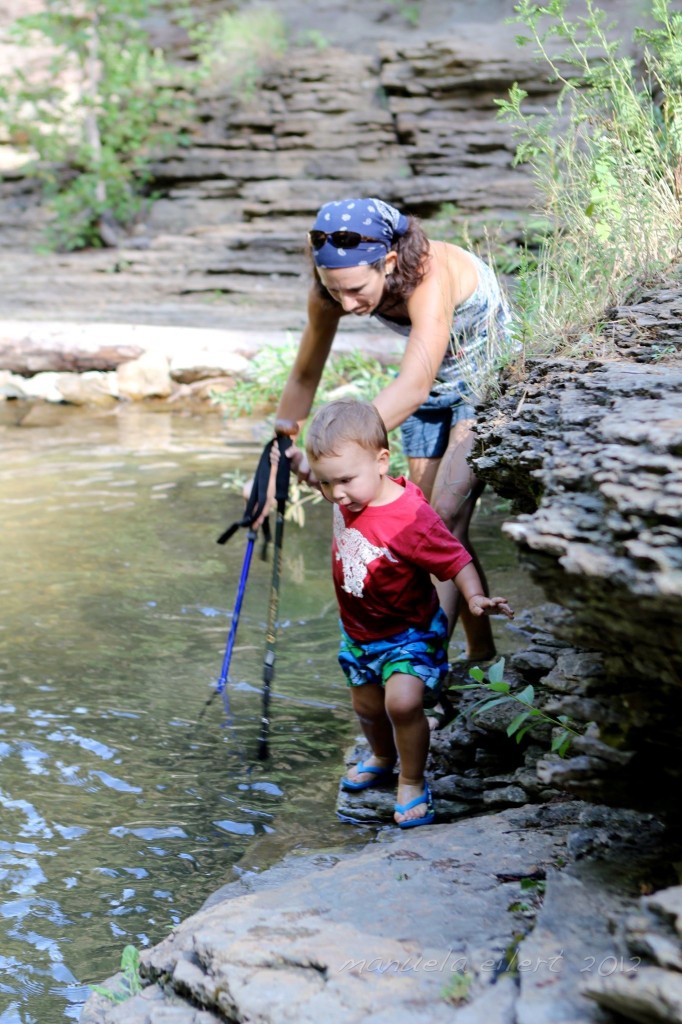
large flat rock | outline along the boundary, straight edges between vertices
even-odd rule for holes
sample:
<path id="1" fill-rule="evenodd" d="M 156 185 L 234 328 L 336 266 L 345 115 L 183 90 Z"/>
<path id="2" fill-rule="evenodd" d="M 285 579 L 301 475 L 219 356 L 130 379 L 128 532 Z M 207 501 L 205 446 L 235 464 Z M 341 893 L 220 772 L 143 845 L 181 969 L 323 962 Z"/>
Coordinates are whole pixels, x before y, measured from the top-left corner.
<path id="1" fill-rule="evenodd" d="M 666 857 L 663 827 L 650 816 L 569 802 L 552 806 L 521 808 L 450 824 L 381 833 L 379 841 L 328 868 L 312 857 L 292 858 L 271 871 L 232 883 L 143 957 L 149 987 L 116 1009 L 97 996 L 86 1005 L 81 1024 L 102 1024 L 174 1021 L 257 1021 L 261 1024 L 339 1022 L 410 1024 L 455 1021 L 484 1024 L 560 1020 L 594 1024 L 603 1019 L 599 1007 L 579 992 L 585 966 L 629 955 L 604 922 L 636 906 L 636 881 Z"/>

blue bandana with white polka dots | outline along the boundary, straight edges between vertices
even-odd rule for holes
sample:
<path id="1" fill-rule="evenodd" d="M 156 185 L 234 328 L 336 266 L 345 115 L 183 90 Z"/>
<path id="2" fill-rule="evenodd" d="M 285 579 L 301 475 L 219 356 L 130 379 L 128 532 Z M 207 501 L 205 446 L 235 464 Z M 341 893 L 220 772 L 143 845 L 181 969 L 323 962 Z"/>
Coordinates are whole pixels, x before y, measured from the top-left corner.
<path id="1" fill-rule="evenodd" d="M 361 241 L 357 247 L 350 248 L 336 247 L 329 238 L 319 250 L 313 250 L 313 258 L 317 267 L 332 269 L 353 267 L 372 264 L 386 256 L 396 238 L 406 233 L 409 219 L 391 205 L 375 198 L 349 198 L 324 204 L 318 212 L 313 229 L 330 233 L 341 230 L 354 231 L 372 241 Z"/>

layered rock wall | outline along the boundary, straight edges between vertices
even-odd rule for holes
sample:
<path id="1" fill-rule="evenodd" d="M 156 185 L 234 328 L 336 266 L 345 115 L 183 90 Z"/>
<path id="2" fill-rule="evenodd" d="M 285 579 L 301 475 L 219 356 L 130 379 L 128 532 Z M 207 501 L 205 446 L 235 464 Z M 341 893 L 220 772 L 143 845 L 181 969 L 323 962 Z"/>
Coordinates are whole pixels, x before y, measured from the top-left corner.
<path id="1" fill-rule="evenodd" d="M 598 735 L 617 749 L 631 751 L 627 773 L 615 761 L 612 767 L 619 784 L 610 786 L 613 799 L 669 806 L 679 789 L 680 714 L 682 710 L 682 362 L 682 288 L 678 279 L 655 290 L 630 310 L 613 311 L 616 346 L 637 359 L 577 361 L 545 360 L 531 363 L 524 383 L 509 387 L 499 402 L 481 412 L 474 463 L 477 473 L 501 494 L 509 496 L 520 515 L 505 527 L 518 546 L 522 562 L 551 599 L 565 610 L 554 632 L 578 647 L 598 654 L 598 660 L 571 681 L 550 672 L 543 680 L 551 696 L 548 708 L 583 722 L 595 721 Z M 565 766 L 556 772 L 545 769 L 546 783 L 569 777 Z"/>
<path id="2" fill-rule="evenodd" d="M 467 43 L 454 36 L 400 46 L 384 41 L 374 52 L 351 52 L 346 48 L 292 47 L 283 66 L 269 73 L 254 97 L 238 100 L 216 85 L 199 96 L 196 118 L 190 130 L 190 145 L 161 153 L 153 164 L 155 200 L 145 221 L 132 236 L 120 236 L 120 248 L 84 262 L 82 253 L 55 255 L 31 253 L 46 219 L 37 191 L 21 170 L 7 171 L 0 185 L 0 254 L 6 285 L 0 305 L 0 316 L 19 317 L 19 308 L 50 307 L 58 312 L 68 306 L 71 319 L 140 319 L 140 302 L 157 322 L 184 323 L 191 307 L 201 320 L 217 327 L 220 317 L 245 318 L 244 303 L 261 302 L 260 321 L 268 314 L 261 304 L 264 292 L 278 310 L 303 307 L 308 274 L 303 252 L 304 234 L 321 202 L 346 195 L 376 194 L 424 218 L 436 213 L 445 202 L 456 206 L 469 219 L 502 224 L 505 237 L 518 237 L 534 191 L 527 169 L 512 166 L 515 146 L 511 128 L 498 120 L 495 102 L 518 80 L 540 108 L 551 103 L 556 91 L 540 65 L 508 53 L 491 32 L 491 42 Z M 40 290 L 40 303 L 27 296 L 26 280 Z M 84 272 L 93 286 L 83 289 Z M 221 307 L 206 308 L 209 299 Z"/>

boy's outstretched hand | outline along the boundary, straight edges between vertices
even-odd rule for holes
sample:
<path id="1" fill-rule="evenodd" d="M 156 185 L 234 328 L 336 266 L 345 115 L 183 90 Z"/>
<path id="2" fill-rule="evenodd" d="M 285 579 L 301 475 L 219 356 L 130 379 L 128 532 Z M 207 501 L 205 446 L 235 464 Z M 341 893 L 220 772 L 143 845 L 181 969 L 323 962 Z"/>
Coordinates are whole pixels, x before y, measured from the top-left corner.
<path id="1" fill-rule="evenodd" d="M 472 561 L 469 561 L 452 580 L 467 603 L 471 614 L 478 617 L 496 612 L 500 612 L 511 619 L 515 616 L 505 597 L 487 597 L 483 592 L 483 586 L 479 575 Z"/>
<path id="2" fill-rule="evenodd" d="M 496 612 L 500 612 L 510 619 L 514 619 L 514 613 L 504 597 L 489 597 L 482 595 L 473 595 L 468 602 L 468 607 L 473 616 L 479 616 Z"/>

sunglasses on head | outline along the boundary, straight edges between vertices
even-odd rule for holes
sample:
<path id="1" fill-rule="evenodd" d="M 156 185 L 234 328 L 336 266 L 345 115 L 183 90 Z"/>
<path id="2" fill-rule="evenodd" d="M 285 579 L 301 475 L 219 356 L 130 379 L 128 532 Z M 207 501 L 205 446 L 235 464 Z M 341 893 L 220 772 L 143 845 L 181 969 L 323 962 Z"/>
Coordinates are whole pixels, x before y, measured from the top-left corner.
<path id="1" fill-rule="evenodd" d="M 388 249 L 387 243 L 380 239 L 364 236 L 356 232 L 345 229 L 341 229 L 328 233 L 322 230 L 311 230 L 308 234 L 309 240 L 312 247 L 315 251 L 319 251 L 325 244 L 328 240 L 336 248 L 351 249 L 359 246 L 361 242 L 370 242 L 379 244 L 384 246 Z"/>

